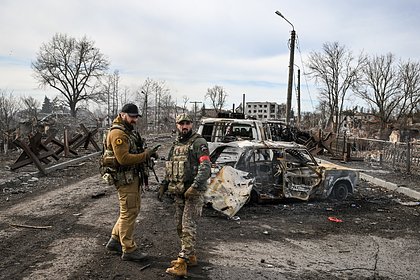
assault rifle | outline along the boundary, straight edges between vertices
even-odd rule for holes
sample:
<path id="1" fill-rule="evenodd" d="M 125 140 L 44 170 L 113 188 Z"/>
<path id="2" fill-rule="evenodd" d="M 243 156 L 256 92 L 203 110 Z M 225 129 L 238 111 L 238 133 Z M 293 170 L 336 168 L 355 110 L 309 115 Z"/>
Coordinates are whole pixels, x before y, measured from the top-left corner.
<path id="1" fill-rule="evenodd" d="M 154 160 L 150 159 L 147 163 L 147 167 L 151 170 L 152 170 L 153 173 L 157 182 L 159 183 L 159 179 L 154 168 L 155 162 L 154 164 Z"/>

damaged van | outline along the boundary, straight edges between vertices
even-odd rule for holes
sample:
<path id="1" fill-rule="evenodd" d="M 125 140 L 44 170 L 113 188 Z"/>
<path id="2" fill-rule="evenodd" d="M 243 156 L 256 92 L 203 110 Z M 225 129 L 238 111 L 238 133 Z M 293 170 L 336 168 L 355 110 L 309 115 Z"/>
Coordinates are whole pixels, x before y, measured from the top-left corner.
<path id="1" fill-rule="evenodd" d="M 209 181 L 208 189 L 205 195 L 205 201 L 213 207 L 231 217 L 248 201 L 260 202 L 269 201 L 278 201 L 288 198 L 292 198 L 306 201 L 317 198 L 321 199 L 332 198 L 343 201 L 350 194 L 354 192 L 359 176 L 357 171 L 330 164 L 322 164 L 313 157 L 306 147 L 293 142 L 267 141 L 236 141 L 222 144 L 215 148 L 210 157 L 212 164 L 212 175 Z"/>

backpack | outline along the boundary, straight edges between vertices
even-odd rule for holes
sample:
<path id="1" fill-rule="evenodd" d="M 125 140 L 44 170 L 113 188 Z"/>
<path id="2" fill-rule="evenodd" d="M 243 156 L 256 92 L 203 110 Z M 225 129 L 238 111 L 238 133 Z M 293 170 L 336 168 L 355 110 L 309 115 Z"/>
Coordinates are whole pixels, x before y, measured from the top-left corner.
<path id="1" fill-rule="evenodd" d="M 103 138 L 103 145 L 102 152 L 100 157 L 99 162 L 100 173 L 102 178 L 107 184 L 112 185 L 113 185 L 115 181 L 114 178 L 116 178 L 117 169 L 119 165 L 118 162 L 115 157 L 112 150 L 107 149 L 107 140 L 109 132 L 111 131 L 113 127 L 111 127 L 104 133 Z"/>

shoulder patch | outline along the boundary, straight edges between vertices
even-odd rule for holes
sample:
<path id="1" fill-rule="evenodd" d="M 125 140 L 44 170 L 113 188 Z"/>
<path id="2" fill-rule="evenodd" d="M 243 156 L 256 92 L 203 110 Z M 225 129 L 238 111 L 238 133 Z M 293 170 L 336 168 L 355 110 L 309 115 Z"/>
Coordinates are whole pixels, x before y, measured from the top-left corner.
<path id="1" fill-rule="evenodd" d="M 208 152 L 208 148 L 206 144 L 201 144 L 200 146 L 200 150 L 203 152 Z"/>
<path id="2" fill-rule="evenodd" d="M 120 138 L 117 138 L 115 141 L 116 145 L 121 145 L 123 142 L 124 141 Z"/>

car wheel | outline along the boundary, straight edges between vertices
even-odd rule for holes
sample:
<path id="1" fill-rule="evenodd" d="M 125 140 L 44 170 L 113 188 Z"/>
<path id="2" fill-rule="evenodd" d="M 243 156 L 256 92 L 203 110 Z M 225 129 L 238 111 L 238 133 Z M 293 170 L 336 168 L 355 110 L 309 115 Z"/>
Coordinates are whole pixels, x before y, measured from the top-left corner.
<path id="1" fill-rule="evenodd" d="M 344 182 L 338 182 L 334 185 L 332 193 L 333 198 L 337 199 L 338 200 L 344 200 L 347 198 L 348 194 L 348 188 L 346 183 Z"/>
<path id="2" fill-rule="evenodd" d="M 252 204 L 258 204 L 260 201 L 258 192 L 253 189 L 251 191 L 250 198 L 249 202 Z"/>

